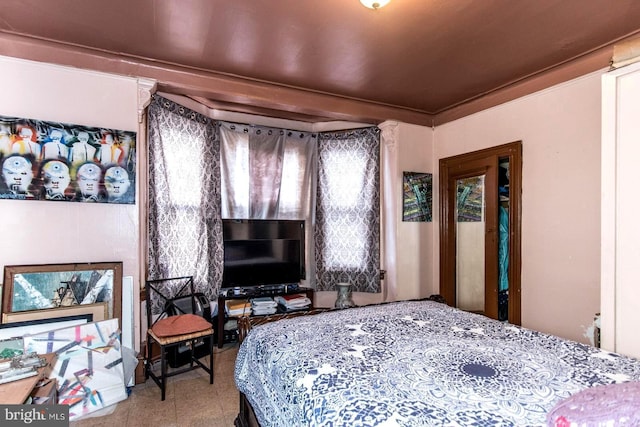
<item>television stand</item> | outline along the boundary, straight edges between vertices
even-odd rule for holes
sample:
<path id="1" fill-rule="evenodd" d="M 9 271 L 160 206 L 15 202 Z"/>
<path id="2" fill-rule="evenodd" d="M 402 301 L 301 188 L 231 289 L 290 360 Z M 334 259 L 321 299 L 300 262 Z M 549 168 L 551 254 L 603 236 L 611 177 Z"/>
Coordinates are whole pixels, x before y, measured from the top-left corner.
<path id="1" fill-rule="evenodd" d="M 246 287 L 242 287 L 238 294 L 234 293 L 234 288 L 226 288 L 220 291 L 218 298 L 218 310 L 216 330 L 218 348 L 222 348 L 225 341 L 224 337 L 225 333 L 224 327 L 229 318 L 226 313 L 226 300 L 243 299 L 249 300 L 252 298 L 263 297 L 267 296 L 272 297 L 284 295 L 299 294 L 304 294 L 310 299 L 312 303 L 308 310 L 313 310 L 313 302 L 314 290 L 306 287 L 301 287 L 296 284 L 279 284 L 277 285 L 265 285 Z M 263 317 L 261 316 L 255 316 L 251 315 L 251 317 Z"/>

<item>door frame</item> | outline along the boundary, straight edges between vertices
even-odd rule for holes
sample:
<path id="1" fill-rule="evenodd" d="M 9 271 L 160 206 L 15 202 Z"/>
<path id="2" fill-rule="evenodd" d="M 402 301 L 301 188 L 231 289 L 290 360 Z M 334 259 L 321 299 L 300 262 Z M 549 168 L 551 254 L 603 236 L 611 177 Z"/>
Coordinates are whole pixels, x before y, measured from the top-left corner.
<path id="1" fill-rule="evenodd" d="M 509 268 L 508 272 L 509 286 L 508 323 L 521 325 L 521 243 L 522 141 L 516 141 L 502 145 L 446 158 L 440 159 L 439 164 L 440 220 L 439 240 L 440 250 L 440 293 L 450 306 L 456 306 L 456 238 L 455 217 L 455 180 L 467 176 L 474 176 L 486 171 L 481 164 L 498 165 L 500 160 L 509 159 Z M 495 297 L 495 306 L 491 305 L 486 315 L 497 319 L 498 287 L 496 273 L 498 255 L 495 249 L 495 268 L 485 269 L 485 305 Z M 493 219 L 487 218 L 485 237 L 485 249 L 492 251 L 497 247 L 497 213 Z M 489 196 L 497 198 L 497 181 L 494 189 L 492 184 L 490 189 L 486 186 Z M 491 252 L 484 255 L 489 258 Z"/>

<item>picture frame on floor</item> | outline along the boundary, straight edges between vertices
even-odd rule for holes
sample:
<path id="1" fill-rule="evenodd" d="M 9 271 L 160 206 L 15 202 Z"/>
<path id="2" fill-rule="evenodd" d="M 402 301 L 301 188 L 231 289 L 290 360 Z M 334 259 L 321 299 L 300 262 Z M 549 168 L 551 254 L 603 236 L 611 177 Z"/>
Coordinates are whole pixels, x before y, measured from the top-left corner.
<path id="1" fill-rule="evenodd" d="M 2 299 L 1 321 L 22 321 L 26 319 L 51 318 L 88 313 L 92 314 L 93 321 L 116 318 L 121 322 L 122 286 L 122 262 L 103 262 L 97 263 L 52 264 L 34 265 L 5 266 Z"/>
<path id="2" fill-rule="evenodd" d="M 108 302 L 98 302 L 100 303 L 78 305 L 54 308 L 50 309 L 33 310 L 20 312 L 2 313 L 2 324 L 7 324 L 27 322 L 35 322 L 47 320 L 83 317 L 89 322 L 101 321 L 109 318 L 108 313 Z"/>

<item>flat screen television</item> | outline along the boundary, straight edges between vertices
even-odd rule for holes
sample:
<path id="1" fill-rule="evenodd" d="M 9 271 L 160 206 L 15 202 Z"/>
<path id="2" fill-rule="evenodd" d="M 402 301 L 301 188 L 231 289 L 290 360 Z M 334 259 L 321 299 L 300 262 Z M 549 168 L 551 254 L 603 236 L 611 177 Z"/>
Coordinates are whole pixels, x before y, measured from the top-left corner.
<path id="1" fill-rule="evenodd" d="M 245 219 L 241 220 L 223 219 L 223 228 L 224 258 L 222 288 L 296 283 L 305 278 L 305 222 L 301 220 L 269 220 Z"/>

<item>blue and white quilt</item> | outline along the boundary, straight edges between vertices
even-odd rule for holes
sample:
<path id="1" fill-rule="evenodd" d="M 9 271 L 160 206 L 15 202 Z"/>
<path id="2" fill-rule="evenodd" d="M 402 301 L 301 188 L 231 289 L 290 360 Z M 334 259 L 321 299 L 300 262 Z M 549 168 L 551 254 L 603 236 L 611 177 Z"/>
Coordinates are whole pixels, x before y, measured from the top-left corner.
<path id="1" fill-rule="evenodd" d="M 640 361 L 575 342 L 489 319 L 483 316 L 461 311 L 433 301 L 413 301 L 362 307 L 282 320 L 255 327 L 241 344 L 236 361 L 235 378 L 237 387 L 249 400 L 262 427 L 280 426 L 544 426 L 547 412 L 559 401 L 587 387 L 640 379 Z"/>

